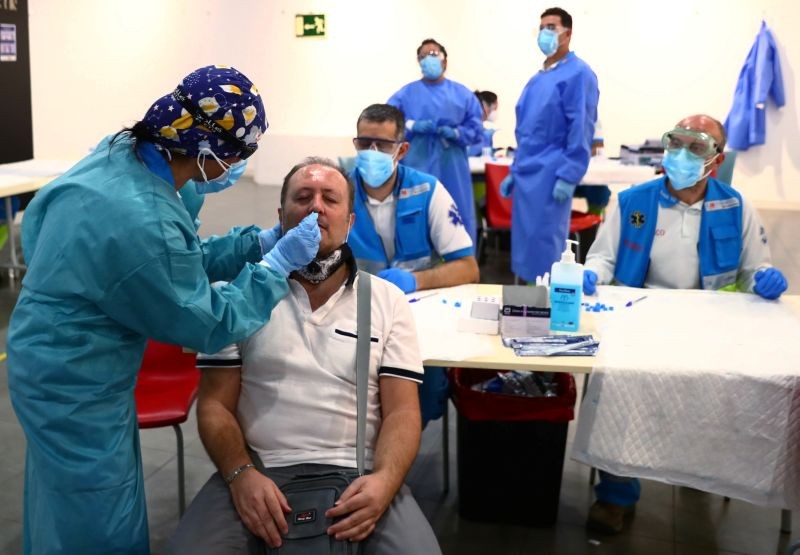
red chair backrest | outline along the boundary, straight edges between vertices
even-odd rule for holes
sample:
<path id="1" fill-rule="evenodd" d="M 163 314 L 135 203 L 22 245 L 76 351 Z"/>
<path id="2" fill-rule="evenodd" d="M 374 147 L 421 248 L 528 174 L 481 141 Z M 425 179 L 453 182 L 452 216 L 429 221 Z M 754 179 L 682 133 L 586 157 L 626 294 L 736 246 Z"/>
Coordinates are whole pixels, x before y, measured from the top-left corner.
<path id="1" fill-rule="evenodd" d="M 145 352 L 138 376 L 135 391 L 137 414 L 140 428 L 149 428 L 177 424 L 185 421 L 192 404 L 197 394 L 201 372 L 196 367 L 196 353 L 184 353 L 182 347 L 149 340 Z"/>
<path id="2" fill-rule="evenodd" d="M 600 224 L 602 220 L 601 216 L 574 210 L 572 210 L 570 222 L 569 233 L 572 234 L 580 232 Z"/>
<path id="3" fill-rule="evenodd" d="M 510 166 L 506 165 L 490 163 L 486 163 L 485 167 L 486 185 L 486 216 L 487 222 L 490 228 L 499 229 L 510 229 L 511 225 L 512 203 L 511 198 L 507 199 L 502 197 L 499 190 L 500 184 L 505 177 L 509 174 Z"/>

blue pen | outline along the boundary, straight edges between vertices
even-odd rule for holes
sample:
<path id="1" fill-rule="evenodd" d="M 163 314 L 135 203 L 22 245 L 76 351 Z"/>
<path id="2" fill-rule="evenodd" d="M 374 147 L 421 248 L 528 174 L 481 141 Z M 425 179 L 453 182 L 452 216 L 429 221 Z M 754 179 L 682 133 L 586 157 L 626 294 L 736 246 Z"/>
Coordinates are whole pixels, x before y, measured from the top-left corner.
<path id="1" fill-rule="evenodd" d="M 626 307 L 630 307 L 634 304 L 638 302 L 647 298 L 647 296 L 645 295 L 634 300 L 628 301 L 625 305 Z"/>
<path id="2" fill-rule="evenodd" d="M 435 292 L 431 293 L 412 298 L 407 301 L 410 303 L 414 303 L 426 298 L 428 298 L 439 294 Z"/>

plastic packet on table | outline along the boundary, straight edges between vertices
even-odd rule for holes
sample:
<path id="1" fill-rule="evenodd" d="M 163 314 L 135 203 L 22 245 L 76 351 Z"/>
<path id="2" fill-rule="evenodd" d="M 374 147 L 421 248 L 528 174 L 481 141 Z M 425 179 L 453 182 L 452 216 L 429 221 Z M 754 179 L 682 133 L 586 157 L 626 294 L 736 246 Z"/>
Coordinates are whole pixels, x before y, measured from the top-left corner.
<path id="1" fill-rule="evenodd" d="M 490 379 L 472 385 L 470 389 L 483 392 L 530 397 L 555 397 L 557 393 L 557 384 L 553 378 L 553 373 L 508 371 L 499 373 Z"/>

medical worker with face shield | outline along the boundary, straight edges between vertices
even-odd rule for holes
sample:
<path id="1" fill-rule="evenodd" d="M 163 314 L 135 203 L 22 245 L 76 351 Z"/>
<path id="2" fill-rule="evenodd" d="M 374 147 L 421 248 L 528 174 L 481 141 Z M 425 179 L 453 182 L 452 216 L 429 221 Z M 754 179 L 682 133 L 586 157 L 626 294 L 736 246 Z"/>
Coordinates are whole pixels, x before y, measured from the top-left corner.
<path id="1" fill-rule="evenodd" d="M 425 39 L 417 50 L 417 57 L 423 75 L 422 79 L 407 84 L 391 96 L 387 103 L 401 110 L 406 118 L 406 137 L 411 146 L 401 163 L 419 171 L 433 175 L 443 184 L 455 201 L 462 220 L 474 245 L 477 237 L 477 228 L 471 177 L 467 153 L 468 146 L 481 143 L 483 132 L 481 117 L 481 108 L 474 94 L 462 84 L 446 79 L 444 75 L 447 68 L 447 53 L 445 47 L 432 39 Z"/>
<path id="2" fill-rule="evenodd" d="M 200 195 L 217 192 L 235 183 L 267 126 L 262 99 L 249 78 L 231 68 L 208 66 L 188 74 L 174 91 L 159 98 L 136 125 L 103 140 L 89 156 L 39 192 L 27 208 L 21 239 L 28 268 L 10 323 L 8 337 L 8 378 L 11 401 L 27 437 L 24 504 L 24 553 L 149 553 L 149 544 L 141 458 L 133 391 L 147 338 L 211 352 L 249 336 L 269 319 L 269 309 L 288 293 L 286 275 L 309 262 L 316 254 L 321 233 L 312 214 L 263 255 L 257 228 L 239 229 L 216 241 L 200 242 L 193 219 L 180 200 L 179 191 L 191 179 Z M 210 281 L 229 280 L 228 284 L 211 288 Z"/>
<path id="3" fill-rule="evenodd" d="M 777 299 L 788 287 L 787 281 L 781 272 L 772 266 L 766 233 L 756 211 L 734 188 L 711 177 L 724 159 L 725 131 L 721 123 L 707 115 L 694 115 L 684 119 L 663 135 L 665 176 L 623 191 L 618 197 L 618 206 L 601 226 L 587 256 L 584 273 L 583 293 L 594 294 L 597 285 L 613 283 L 633 287 L 681 289 L 704 289 L 752 292 L 766 299 Z M 622 531 L 625 516 L 632 513 L 640 491 L 639 480 L 611 475 L 601 471 L 596 491 L 597 501 L 590 510 L 587 526 L 601 532 L 614 533 Z"/>
<path id="4" fill-rule="evenodd" d="M 569 49 L 572 33 L 572 16 L 561 8 L 549 8 L 542 13 L 537 44 L 546 58 L 543 68 L 528 81 L 516 106 L 516 131 L 517 148 L 509 176 L 501 183 L 500 191 L 503 196 L 513 198 L 511 236 L 512 270 L 515 275 L 529 282 L 549 271 L 553 262 L 559 259 L 568 235 L 573 193 L 588 168 L 599 96 L 596 76 L 589 66 Z"/>

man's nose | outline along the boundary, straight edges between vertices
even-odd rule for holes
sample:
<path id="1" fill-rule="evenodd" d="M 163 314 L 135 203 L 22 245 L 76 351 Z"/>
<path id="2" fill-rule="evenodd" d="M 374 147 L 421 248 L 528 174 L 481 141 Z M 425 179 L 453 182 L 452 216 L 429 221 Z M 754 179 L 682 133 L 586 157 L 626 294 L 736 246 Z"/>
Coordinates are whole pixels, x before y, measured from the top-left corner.
<path id="1" fill-rule="evenodd" d="M 315 212 L 319 214 L 324 213 L 324 203 L 321 195 L 315 195 L 311 204 L 309 208 L 309 213 Z"/>

